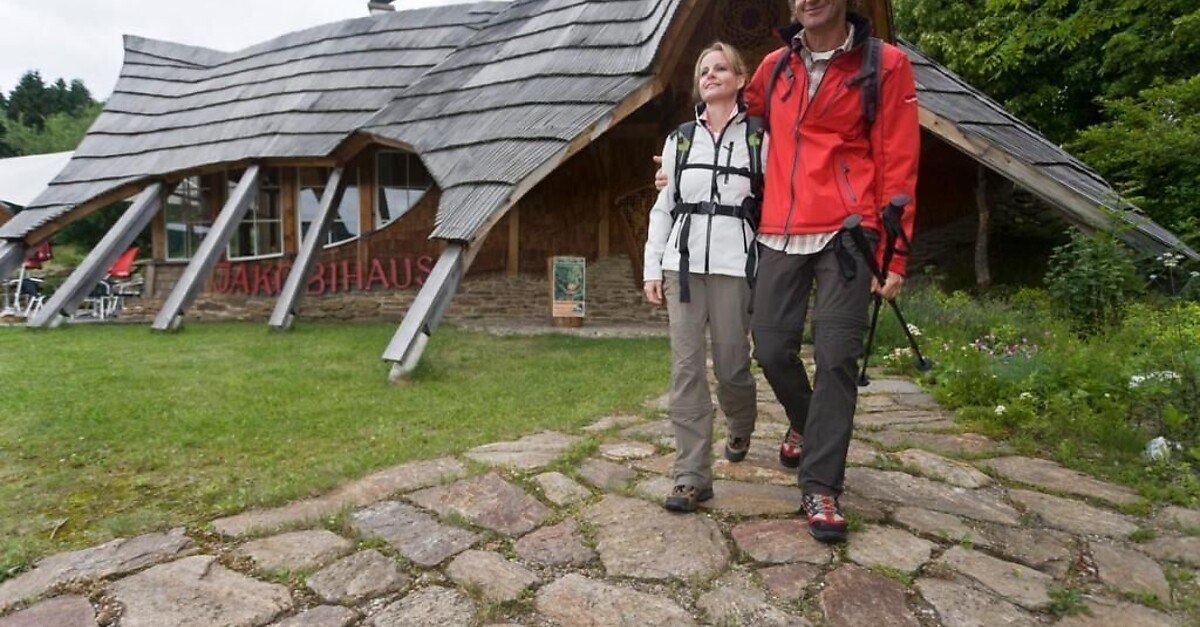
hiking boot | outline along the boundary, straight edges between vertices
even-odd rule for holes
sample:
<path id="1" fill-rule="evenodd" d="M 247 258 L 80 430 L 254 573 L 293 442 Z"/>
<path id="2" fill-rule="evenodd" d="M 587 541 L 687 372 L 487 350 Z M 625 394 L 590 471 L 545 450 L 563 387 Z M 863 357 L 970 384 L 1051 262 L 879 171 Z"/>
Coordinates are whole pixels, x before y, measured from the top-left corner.
<path id="1" fill-rule="evenodd" d="M 736 463 L 744 460 L 748 453 L 751 441 L 749 437 L 728 437 L 726 443 L 724 451 L 724 456 L 728 461 Z"/>
<path id="2" fill-rule="evenodd" d="M 819 541 L 827 543 L 839 543 L 845 541 L 847 533 L 847 523 L 841 512 L 837 497 L 817 494 L 805 494 L 802 501 L 802 512 L 806 516 L 811 535 Z"/>
<path id="3" fill-rule="evenodd" d="M 779 460 L 782 465 L 788 468 L 797 468 L 800 464 L 802 445 L 802 435 L 798 432 L 789 427 L 780 445 L 779 452 Z"/>
<path id="4" fill-rule="evenodd" d="M 713 491 L 711 487 L 701 489 L 687 485 L 675 485 L 671 492 L 666 498 L 663 504 L 665 509 L 677 512 L 695 512 L 699 503 L 713 498 Z"/>

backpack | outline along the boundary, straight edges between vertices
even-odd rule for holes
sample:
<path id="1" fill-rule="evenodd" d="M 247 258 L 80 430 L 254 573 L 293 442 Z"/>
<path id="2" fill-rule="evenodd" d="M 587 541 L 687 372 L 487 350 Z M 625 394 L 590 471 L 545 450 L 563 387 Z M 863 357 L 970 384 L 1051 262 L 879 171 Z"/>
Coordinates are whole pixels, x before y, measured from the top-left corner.
<path id="1" fill-rule="evenodd" d="M 723 166 L 717 166 L 718 171 L 748 176 L 751 184 L 751 196 L 755 202 L 744 203 L 742 217 L 749 222 L 752 229 L 757 230 L 759 220 L 761 216 L 761 205 L 764 183 L 764 169 L 762 149 L 766 129 L 763 119 L 746 115 L 745 119 L 746 133 L 746 141 L 749 157 L 749 168 L 727 168 Z M 676 206 L 682 205 L 681 186 L 681 174 L 690 152 L 697 122 L 693 120 L 681 125 L 676 132 L 675 201 Z"/>
<path id="2" fill-rule="evenodd" d="M 862 117 L 866 134 L 869 137 L 878 112 L 878 108 L 882 54 L 882 40 L 876 37 L 870 37 L 867 42 L 862 63 L 858 72 L 848 83 L 849 86 L 858 86 L 861 92 Z M 764 97 L 764 114 L 763 119 L 769 121 L 772 102 L 772 90 L 779 77 L 786 68 L 792 52 L 789 50 L 780 56 L 773 69 L 766 87 Z"/>

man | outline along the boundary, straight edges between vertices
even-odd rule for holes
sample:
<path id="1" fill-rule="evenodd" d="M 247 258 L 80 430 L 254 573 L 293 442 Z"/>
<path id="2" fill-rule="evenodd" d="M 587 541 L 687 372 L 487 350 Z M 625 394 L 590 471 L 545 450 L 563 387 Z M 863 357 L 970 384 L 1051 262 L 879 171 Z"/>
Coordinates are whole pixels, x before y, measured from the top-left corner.
<path id="1" fill-rule="evenodd" d="M 844 541 L 847 526 L 839 505 L 857 397 L 857 359 L 862 355 L 871 292 L 892 300 L 900 293 L 906 264 L 905 254 L 895 254 L 882 287 L 872 277 L 864 253 L 882 260 L 882 245 L 874 251 L 859 251 L 842 227 L 847 217 L 858 214 L 870 240 L 881 241 L 881 208 L 896 196 L 915 197 L 920 135 L 915 84 L 910 63 L 902 50 L 885 43 L 879 49 L 879 75 L 875 81 L 854 80 L 864 66 L 871 34 L 869 20 L 848 10 L 848 0 L 794 0 L 794 24 L 780 31 L 786 47 L 769 54 L 760 65 L 745 93 L 751 115 L 765 116 L 769 135 L 763 212 L 758 232 L 759 264 L 751 324 L 756 356 L 791 425 L 780 447 L 781 464 L 798 468 L 804 511 L 813 537 L 826 542 Z M 813 388 L 799 357 L 801 337 L 814 283 L 813 329 L 816 369 Z M 874 120 L 865 113 L 862 99 L 873 84 L 877 87 Z M 911 238 L 915 209 L 910 203 L 902 215 L 903 228 Z M 786 65 L 776 71 L 781 55 L 787 55 Z"/>

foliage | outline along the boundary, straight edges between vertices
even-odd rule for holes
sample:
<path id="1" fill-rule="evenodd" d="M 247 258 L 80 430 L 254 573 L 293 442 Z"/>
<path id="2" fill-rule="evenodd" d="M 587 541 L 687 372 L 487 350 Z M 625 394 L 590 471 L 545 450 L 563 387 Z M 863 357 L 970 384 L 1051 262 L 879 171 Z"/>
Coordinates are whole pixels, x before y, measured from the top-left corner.
<path id="1" fill-rule="evenodd" d="M 63 114 L 69 117 L 80 117 L 87 108 L 96 105 L 89 91 L 79 79 L 73 80 L 69 86 L 61 77 L 50 85 L 46 85 L 38 71 L 32 70 L 25 73 L 10 93 L 5 103 L 6 117 L 10 120 L 19 122 L 38 131 L 44 130 L 48 117 L 57 114 Z"/>
<path id="2" fill-rule="evenodd" d="M 1129 304 L 1123 322 L 1095 335 L 1080 336 L 1068 322 L 1053 314 L 1053 298 L 1046 291 L 1027 289 L 1006 298 L 972 299 L 960 293 L 945 294 L 931 287 L 905 291 L 904 314 L 921 332 L 922 350 L 934 361 L 934 369 L 921 377 L 942 403 L 957 410 L 959 420 L 972 429 L 1008 440 L 1024 453 L 1048 455 L 1064 464 L 1136 486 L 1145 496 L 1195 506 L 1200 503 L 1200 382 L 1200 303 L 1154 297 Z M 895 323 L 883 320 L 877 346 L 885 364 L 914 374 L 907 351 L 893 349 L 904 341 Z M 1148 442 L 1162 437 L 1170 454 L 1147 458 Z"/>
<path id="3" fill-rule="evenodd" d="M 1007 106 L 1012 111 L 1058 142 L 1067 141 L 1078 131 L 1101 121 L 1098 98 L 1118 99 L 1136 96 L 1142 89 L 1192 76 L 1200 63 L 1200 7 L 1193 0 L 896 0 L 897 31 L 904 37 Z"/>
<path id="4" fill-rule="evenodd" d="M 74 114 L 54 113 L 44 118 L 40 128 L 17 121 L 9 121 L 7 134 L 4 140 L 13 152 L 19 155 L 32 155 L 75 150 L 80 142 L 101 111 L 101 106 L 93 102 Z"/>
<path id="5" fill-rule="evenodd" d="M 270 506 L 329 489 L 344 482 L 402 462 L 457 453 L 480 444 L 508 439 L 547 429 L 571 431 L 607 414 L 637 412 L 643 400 L 663 390 L 669 375 L 667 343 L 662 339 L 499 338 L 442 327 L 433 339 L 413 380 L 400 387 L 389 385 L 377 351 L 395 329 L 387 324 L 306 324 L 289 335 L 268 334 L 257 324 L 194 324 L 181 334 L 161 336 L 133 326 L 73 326 L 51 336 L 0 328 L 0 377 L 4 382 L 4 416 L 0 428 L 0 579 L 42 554 L 227 515 L 252 506 Z"/>
<path id="6" fill-rule="evenodd" d="M 1153 219 L 1184 237 L 1193 246 L 1200 245 L 1200 221 L 1196 217 L 1200 195 L 1200 162 L 1194 156 L 1200 153 L 1200 74 L 1186 79 L 1141 91 L 1137 96 L 1102 101 L 1108 121 L 1084 130 L 1073 145 L 1089 163 L 1107 175 L 1118 188 Z"/>
<path id="7" fill-rule="evenodd" d="M 1139 289 L 1139 280 L 1134 263 L 1126 249 L 1114 237 L 1105 234 L 1089 235 L 1075 230 L 1069 242 L 1054 249 L 1046 279 L 1050 294 L 1067 314 L 1078 332 L 1089 334 L 1107 330 L 1119 324 L 1130 301 Z"/>

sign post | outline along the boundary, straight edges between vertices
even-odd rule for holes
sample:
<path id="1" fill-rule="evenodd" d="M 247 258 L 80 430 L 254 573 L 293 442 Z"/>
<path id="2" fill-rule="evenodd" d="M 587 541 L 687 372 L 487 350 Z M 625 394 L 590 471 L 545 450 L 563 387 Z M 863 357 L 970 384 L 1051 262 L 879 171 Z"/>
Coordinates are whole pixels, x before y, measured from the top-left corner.
<path id="1" fill-rule="evenodd" d="M 586 312 L 586 259 L 582 257 L 556 256 L 550 259 L 550 266 L 552 317 L 554 326 L 573 327 L 582 326 Z"/>

